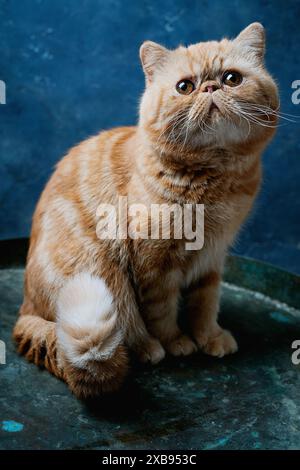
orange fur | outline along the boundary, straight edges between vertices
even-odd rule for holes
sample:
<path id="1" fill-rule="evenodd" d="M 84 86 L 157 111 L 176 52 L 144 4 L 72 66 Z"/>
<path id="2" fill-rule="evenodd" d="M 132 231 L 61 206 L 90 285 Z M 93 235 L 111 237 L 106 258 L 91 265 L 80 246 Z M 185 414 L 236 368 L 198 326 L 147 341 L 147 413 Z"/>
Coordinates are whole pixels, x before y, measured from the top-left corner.
<path id="1" fill-rule="evenodd" d="M 232 41 L 202 43 L 170 51 L 154 43 L 146 42 L 141 49 L 141 58 L 145 73 L 147 86 L 141 102 L 138 127 L 125 127 L 103 132 L 73 148 L 60 162 L 42 194 L 34 215 L 25 279 L 25 297 L 14 332 L 20 352 L 38 365 L 44 364 L 53 373 L 66 381 L 77 396 L 84 397 L 115 389 L 121 384 L 127 369 L 126 347 L 133 349 L 143 361 L 159 362 L 167 352 L 176 355 L 193 353 L 198 345 L 208 354 L 219 356 L 236 351 L 237 345 L 231 334 L 218 326 L 219 290 L 226 253 L 251 208 L 261 180 L 260 154 L 274 133 L 278 104 L 277 87 L 263 66 L 264 33 L 261 25 L 254 23 Z M 97 207 L 101 202 L 118 206 L 118 196 L 127 196 L 129 203 L 141 203 L 148 207 L 152 204 L 197 203 L 205 204 L 205 237 L 203 250 L 187 252 L 184 239 L 132 239 L 100 240 L 96 235 Z M 191 338 L 182 333 L 177 324 L 178 302 L 184 295 L 191 327 Z M 237 70 L 244 76 L 241 85 L 232 88 L 221 83 L 221 76 L 227 70 Z M 181 95 L 175 90 L 176 83 L 183 79 L 192 79 L 196 89 L 189 95 Z M 141 222 L 147 226 L 151 221 L 147 218 Z M 207 92 L 208 87 L 214 87 L 214 93 Z M 218 109 L 212 111 L 212 101 Z"/>

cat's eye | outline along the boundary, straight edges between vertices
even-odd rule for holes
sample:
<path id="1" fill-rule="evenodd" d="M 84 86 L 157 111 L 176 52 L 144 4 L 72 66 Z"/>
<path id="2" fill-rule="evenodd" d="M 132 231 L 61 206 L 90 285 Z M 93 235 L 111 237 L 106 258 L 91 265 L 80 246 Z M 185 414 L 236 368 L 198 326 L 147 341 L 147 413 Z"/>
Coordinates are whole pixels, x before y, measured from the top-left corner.
<path id="1" fill-rule="evenodd" d="M 232 87 L 238 86 L 242 81 L 243 79 L 242 75 L 239 72 L 235 71 L 229 71 L 231 70 L 227 71 L 223 74 L 222 81 L 225 85 Z"/>
<path id="2" fill-rule="evenodd" d="M 177 92 L 181 94 L 188 95 L 192 93 L 195 89 L 195 85 L 194 84 L 191 80 L 185 79 L 183 80 L 181 80 L 177 83 L 176 88 Z"/>

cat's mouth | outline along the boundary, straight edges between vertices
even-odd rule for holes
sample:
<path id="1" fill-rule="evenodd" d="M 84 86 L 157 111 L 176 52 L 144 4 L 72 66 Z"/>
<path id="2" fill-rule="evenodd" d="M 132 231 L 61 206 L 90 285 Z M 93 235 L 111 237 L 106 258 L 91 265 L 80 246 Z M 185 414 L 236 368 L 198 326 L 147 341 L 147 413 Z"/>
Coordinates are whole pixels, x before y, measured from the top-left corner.
<path id="1" fill-rule="evenodd" d="M 219 107 L 218 106 L 214 101 L 212 101 L 208 109 L 207 115 L 206 116 L 206 120 L 207 118 L 209 122 L 214 122 L 214 121 L 219 119 L 221 114 L 222 114 Z"/>
<path id="2" fill-rule="evenodd" d="M 208 114 L 210 115 L 214 113 L 215 112 L 220 112 L 219 107 L 213 102 L 212 102 L 209 109 Z"/>

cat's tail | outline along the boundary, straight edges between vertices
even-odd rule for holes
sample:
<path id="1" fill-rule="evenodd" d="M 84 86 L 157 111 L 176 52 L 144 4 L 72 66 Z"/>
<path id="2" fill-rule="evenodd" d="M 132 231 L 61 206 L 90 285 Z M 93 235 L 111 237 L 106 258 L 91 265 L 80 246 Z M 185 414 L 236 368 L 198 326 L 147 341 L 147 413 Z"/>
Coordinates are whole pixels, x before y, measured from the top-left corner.
<path id="1" fill-rule="evenodd" d="M 118 390 L 127 372 L 128 366 L 128 356 L 124 344 L 124 335 L 117 321 L 117 314 L 114 308 L 112 296 L 103 280 L 86 273 L 81 273 L 68 280 L 59 293 L 57 304 L 57 323 L 47 321 L 40 318 L 27 315 L 21 315 L 15 328 L 15 337 L 29 327 L 32 337 L 40 337 L 41 344 L 48 349 L 44 337 L 49 338 L 48 343 L 51 347 L 50 336 L 54 335 L 56 346 L 56 359 L 52 361 L 56 364 L 52 369 L 48 367 L 50 361 L 47 352 L 44 356 L 47 360 L 46 367 L 57 376 L 64 379 L 77 397 L 82 398 L 93 397 L 105 392 Z M 36 327 L 31 322 L 24 324 L 27 316 L 36 319 Z M 43 331 L 39 336 L 39 331 L 42 327 Z"/>

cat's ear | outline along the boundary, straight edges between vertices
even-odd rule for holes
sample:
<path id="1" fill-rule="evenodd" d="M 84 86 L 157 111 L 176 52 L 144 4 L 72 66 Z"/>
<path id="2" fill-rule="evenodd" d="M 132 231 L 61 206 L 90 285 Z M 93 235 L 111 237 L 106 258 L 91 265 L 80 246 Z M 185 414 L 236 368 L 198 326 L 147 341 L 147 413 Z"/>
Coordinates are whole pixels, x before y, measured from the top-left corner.
<path id="1" fill-rule="evenodd" d="M 256 22 L 251 24 L 247 27 L 235 38 L 234 43 L 240 47 L 246 55 L 250 56 L 255 61 L 259 63 L 263 61 L 265 50 L 265 31 L 263 26 L 260 23 Z"/>
<path id="2" fill-rule="evenodd" d="M 150 41 L 145 41 L 140 48 L 140 57 L 144 72 L 148 81 L 152 82 L 155 71 L 161 67 L 165 62 L 169 53 L 168 49 L 154 42 Z"/>

